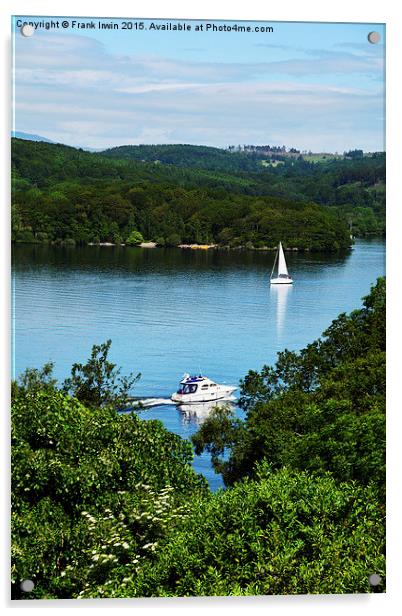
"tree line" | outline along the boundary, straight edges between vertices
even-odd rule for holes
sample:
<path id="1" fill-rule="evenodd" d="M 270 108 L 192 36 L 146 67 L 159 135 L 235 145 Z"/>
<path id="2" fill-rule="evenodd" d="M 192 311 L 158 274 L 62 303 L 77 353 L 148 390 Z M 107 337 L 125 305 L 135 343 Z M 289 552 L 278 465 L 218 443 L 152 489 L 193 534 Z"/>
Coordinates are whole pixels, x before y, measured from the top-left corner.
<path id="1" fill-rule="evenodd" d="M 381 180 L 375 175 L 369 178 L 372 168 L 355 171 L 360 178 L 367 175 L 367 187 L 354 187 L 356 174 L 350 175 L 352 169 L 336 167 L 338 187 L 331 189 L 338 200 L 327 197 L 316 176 L 315 166 L 300 162 L 294 168 L 286 163 L 279 168 L 254 172 L 229 172 L 223 169 L 201 168 L 110 157 L 65 146 L 13 139 L 12 154 L 12 240 L 19 242 L 49 242 L 82 243 L 107 241 L 115 243 L 135 243 L 144 239 L 171 246 L 181 243 L 215 243 L 228 247 L 272 248 L 281 240 L 285 246 L 313 250 L 338 250 L 348 247 L 351 221 L 354 234 L 381 232 L 382 206 L 374 207 L 383 194 Z M 334 174 L 327 174 L 322 164 L 319 176 L 324 184 L 335 183 Z M 347 193 L 342 181 L 350 188 Z M 228 157 L 236 156 L 226 151 Z"/>
<path id="2" fill-rule="evenodd" d="M 385 153 L 379 152 L 364 156 L 362 150 L 345 151 L 345 157 L 327 156 L 319 162 L 311 162 L 300 155 L 291 157 L 283 155 L 284 148 L 270 148 L 275 154 L 275 159 L 281 161 L 282 165 L 272 166 L 263 151 L 265 146 L 255 147 L 249 151 L 229 151 L 204 146 L 182 145 L 141 145 L 139 146 L 122 146 L 105 150 L 102 155 L 117 159 L 144 161 L 167 164 L 181 167 L 194 168 L 237 174 L 253 179 L 254 186 L 247 189 L 256 193 L 289 198 L 300 201 L 310 200 L 316 203 L 338 207 L 340 214 L 350 222 L 354 222 L 353 229 L 354 235 L 359 236 L 374 234 L 383 234 L 385 230 Z M 296 154 L 297 150 L 293 148 L 288 151 Z"/>

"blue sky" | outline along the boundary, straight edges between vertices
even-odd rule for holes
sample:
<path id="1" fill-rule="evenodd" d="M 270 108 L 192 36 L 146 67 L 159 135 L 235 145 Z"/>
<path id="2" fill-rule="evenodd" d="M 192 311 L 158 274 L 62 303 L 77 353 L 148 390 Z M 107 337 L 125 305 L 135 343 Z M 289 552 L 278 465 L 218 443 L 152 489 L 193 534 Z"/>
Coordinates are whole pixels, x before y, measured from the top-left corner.
<path id="1" fill-rule="evenodd" d="M 37 29 L 31 38 L 22 37 L 14 22 L 15 72 L 15 130 L 39 134 L 53 140 L 71 145 L 98 148 L 127 144 L 150 143 L 189 143 L 225 147 L 230 144 L 259 144 L 284 145 L 302 150 L 342 152 L 351 148 L 361 148 L 367 151 L 384 150 L 384 80 L 385 26 L 378 24 L 348 24 L 261 22 L 237 22 L 241 25 L 272 25 L 274 33 L 196 32 L 195 26 L 208 20 L 186 21 L 193 27 L 190 32 L 162 32 L 149 30 L 150 20 L 145 20 L 146 31 L 122 30 Z M 380 32 L 381 42 L 375 46 L 367 41 L 367 33 L 373 30 Z M 53 18 L 31 17 L 20 18 L 26 22 Z M 213 21 L 217 25 L 234 23 Z M 167 20 L 152 20 L 160 24 Z M 80 22 L 91 19 L 77 18 Z"/>

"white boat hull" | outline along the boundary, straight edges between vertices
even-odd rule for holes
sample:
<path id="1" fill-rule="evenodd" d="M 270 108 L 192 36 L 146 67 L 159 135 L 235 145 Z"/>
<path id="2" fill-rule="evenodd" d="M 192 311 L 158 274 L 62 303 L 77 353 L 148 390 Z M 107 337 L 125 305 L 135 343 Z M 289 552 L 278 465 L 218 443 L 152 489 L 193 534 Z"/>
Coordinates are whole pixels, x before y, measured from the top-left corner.
<path id="1" fill-rule="evenodd" d="M 230 397 L 233 392 L 237 389 L 237 387 L 231 386 L 220 386 L 217 391 L 211 392 L 200 392 L 185 394 L 174 393 L 171 397 L 172 401 L 178 404 L 195 404 L 200 403 L 218 401 Z"/>
<path id="2" fill-rule="evenodd" d="M 287 284 L 285 285 L 293 284 L 293 280 L 290 278 L 274 278 L 270 280 L 270 284 L 282 284 L 280 285 Z"/>

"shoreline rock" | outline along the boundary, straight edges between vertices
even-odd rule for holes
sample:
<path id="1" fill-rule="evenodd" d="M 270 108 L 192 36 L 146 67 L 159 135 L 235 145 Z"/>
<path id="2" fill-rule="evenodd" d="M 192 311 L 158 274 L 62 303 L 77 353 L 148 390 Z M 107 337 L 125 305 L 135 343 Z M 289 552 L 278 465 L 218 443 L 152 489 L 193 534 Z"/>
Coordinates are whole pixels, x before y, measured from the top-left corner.
<path id="1" fill-rule="evenodd" d="M 117 244 L 109 242 L 90 242 L 86 245 L 93 246 L 116 246 Z"/>
<path id="2" fill-rule="evenodd" d="M 179 243 L 178 248 L 186 249 L 199 250 L 207 250 L 212 248 L 216 248 L 219 246 L 216 244 L 180 244 Z"/>

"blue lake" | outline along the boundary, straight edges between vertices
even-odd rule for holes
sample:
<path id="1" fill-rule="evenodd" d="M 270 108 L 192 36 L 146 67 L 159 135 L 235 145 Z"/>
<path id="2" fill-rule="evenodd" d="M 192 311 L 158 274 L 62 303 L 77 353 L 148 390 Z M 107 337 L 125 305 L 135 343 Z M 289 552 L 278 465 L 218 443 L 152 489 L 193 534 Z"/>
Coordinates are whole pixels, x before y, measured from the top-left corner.
<path id="1" fill-rule="evenodd" d="M 269 277 L 274 258 L 274 253 L 256 252 L 197 251 L 174 249 L 148 249 L 121 247 L 59 247 L 32 245 L 18 245 L 13 248 L 13 375 L 18 376 L 26 367 L 39 367 L 49 360 L 55 363 L 55 376 L 62 381 L 67 377 L 74 362 L 86 360 L 93 345 L 112 339 L 111 360 L 123 368 L 123 373 L 141 372 L 141 378 L 133 393 L 141 397 L 169 398 L 184 372 L 203 373 L 218 382 L 238 384 L 248 371 L 274 362 L 277 352 L 285 348 L 296 350 L 317 338 L 338 314 L 358 308 L 377 278 L 385 273 L 385 242 L 378 240 L 359 240 L 350 252 L 340 255 L 286 253 L 289 271 L 295 281 L 293 287 L 269 287 Z M 181 411 L 176 406 L 162 405 L 144 411 L 141 417 L 161 420 L 168 429 L 187 438 L 196 430 L 203 415 Z M 211 468 L 208 456 L 195 457 L 194 468 L 205 475 L 214 490 L 223 484 Z"/>

